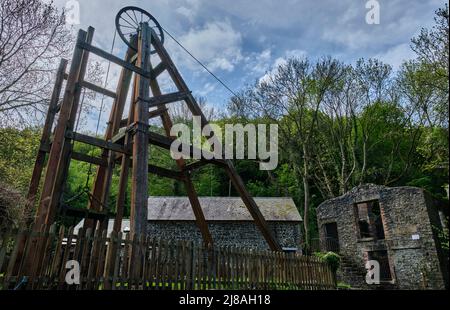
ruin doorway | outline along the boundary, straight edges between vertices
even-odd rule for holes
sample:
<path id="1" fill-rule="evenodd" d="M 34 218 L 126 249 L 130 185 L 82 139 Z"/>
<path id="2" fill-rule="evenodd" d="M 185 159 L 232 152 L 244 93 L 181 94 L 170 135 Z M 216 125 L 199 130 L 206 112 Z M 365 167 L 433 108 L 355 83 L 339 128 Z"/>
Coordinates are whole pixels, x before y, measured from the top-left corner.
<path id="1" fill-rule="evenodd" d="M 366 254 L 368 254 L 368 259 L 378 261 L 380 269 L 380 281 L 383 282 L 387 282 L 392 281 L 392 275 L 389 260 L 388 252 L 385 250 L 378 250 L 376 251 L 370 251 Z"/>
<path id="2" fill-rule="evenodd" d="M 339 240 L 337 224 L 336 222 L 331 222 L 324 225 L 325 237 L 325 247 L 326 251 L 331 251 L 337 253 L 339 253 Z"/>

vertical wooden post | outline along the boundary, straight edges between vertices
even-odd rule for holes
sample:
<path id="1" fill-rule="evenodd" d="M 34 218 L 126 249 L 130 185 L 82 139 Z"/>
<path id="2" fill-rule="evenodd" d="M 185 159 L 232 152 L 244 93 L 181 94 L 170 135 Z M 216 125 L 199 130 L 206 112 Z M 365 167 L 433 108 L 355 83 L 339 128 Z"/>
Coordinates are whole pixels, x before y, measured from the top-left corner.
<path id="1" fill-rule="evenodd" d="M 36 159 L 31 179 L 27 196 L 28 204 L 26 214 L 28 217 L 31 213 L 35 203 L 37 193 L 45 162 L 46 155 L 49 144 L 52 128 L 57 110 L 57 106 L 59 101 L 65 73 L 68 61 L 65 59 L 61 59 L 56 76 L 55 83 L 49 104 L 48 111 L 45 121 L 40 142 L 40 145 Z M 27 226 L 32 225 L 31 221 L 27 223 Z"/>
<path id="2" fill-rule="evenodd" d="M 138 235 L 146 233 L 148 198 L 148 106 L 147 99 L 149 96 L 149 80 L 141 75 L 137 75 L 136 79 L 138 88 L 136 89 L 137 93 L 134 111 L 134 121 L 135 130 L 133 140 L 133 152 L 132 181 L 130 227 L 132 235 Z M 139 37 L 137 66 L 147 71 L 150 69 L 150 37 L 151 39 L 150 29 L 147 23 L 142 23 Z"/>
<path id="3" fill-rule="evenodd" d="M 109 162 L 107 167 L 99 166 L 97 172 L 94 183 L 94 187 L 92 193 L 94 199 L 90 200 L 88 208 L 93 210 L 100 211 L 107 203 L 115 161 L 115 154 L 113 151 L 103 150 L 101 157 Z M 125 105 L 132 76 L 132 71 L 125 68 L 122 68 L 116 91 L 116 97 L 113 104 L 108 123 L 105 136 L 105 140 L 109 140 L 118 132 L 120 123 Z M 129 62 L 136 53 L 133 49 L 129 48 L 126 53 L 125 61 Z M 85 219 L 85 228 L 90 227 L 95 229 L 95 221 L 91 219 Z M 101 224 L 101 229 L 107 229 L 108 218 L 106 216 Z"/>
<path id="4" fill-rule="evenodd" d="M 113 231 L 117 233 L 121 232 L 121 225 L 124 212 L 125 199 L 128 182 L 129 170 L 131 160 L 129 155 L 123 153 L 121 161 L 121 168 L 118 189 L 118 193 L 116 201 L 116 214 L 114 222 Z M 136 95 L 138 93 L 137 88 L 138 84 L 137 75 L 135 75 L 133 87 L 133 91 L 129 110 L 127 128 L 131 125 L 134 120 L 134 104 L 137 100 Z M 131 134 L 127 132 L 124 138 L 124 147 L 128 149 L 132 138 Z"/>
<path id="5" fill-rule="evenodd" d="M 38 231 L 46 223 L 52 224 L 54 212 L 57 206 L 55 205 L 59 200 L 60 196 L 53 197 L 63 189 L 60 188 L 54 191 L 54 187 L 59 174 L 61 174 L 59 163 L 63 154 L 62 149 L 67 148 L 65 134 L 71 118 L 75 94 L 80 91 L 78 81 L 84 59 L 87 62 L 84 51 L 78 46 L 76 46 L 73 54 L 71 66 L 68 77 L 63 101 L 60 109 L 58 122 L 56 127 L 48 160 L 45 178 L 43 185 L 40 202 L 36 215 L 34 229 Z M 87 38 L 87 33 L 80 29 L 77 39 L 77 44 L 86 42 Z M 93 29 L 89 32 L 93 33 Z"/>
<path id="6" fill-rule="evenodd" d="M 46 224 L 51 225 L 54 221 L 57 209 L 60 204 L 63 190 L 69 169 L 72 149 L 72 140 L 64 135 L 64 141 L 59 160 L 50 202 L 50 211 L 46 220 Z M 89 54 L 88 50 L 84 50 L 81 61 L 78 74 L 75 85 L 74 91 L 72 94 L 72 102 L 71 102 L 69 118 L 64 133 L 73 131 L 77 115 L 82 89 L 80 84 L 83 80 L 87 69 Z M 94 36 L 94 28 L 89 26 L 87 33 L 86 43 L 91 44 Z"/>

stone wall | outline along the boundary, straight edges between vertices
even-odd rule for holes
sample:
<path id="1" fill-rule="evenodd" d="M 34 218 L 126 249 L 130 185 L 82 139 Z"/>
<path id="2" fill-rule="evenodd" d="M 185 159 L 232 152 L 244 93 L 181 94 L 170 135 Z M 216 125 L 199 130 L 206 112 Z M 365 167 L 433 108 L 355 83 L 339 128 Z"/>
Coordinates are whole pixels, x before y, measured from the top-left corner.
<path id="1" fill-rule="evenodd" d="M 389 287 L 394 286 L 401 289 L 445 289 L 444 273 L 448 276 L 448 264 L 443 263 L 445 259 L 441 254 L 440 247 L 432 227 L 440 225 L 437 209 L 430 205 L 430 200 L 422 189 L 411 187 L 403 187 L 391 188 L 369 184 L 355 188 L 345 195 L 324 202 L 317 209 L 318 226 L 320 231 L 320 239 L 325 240 L 324 223 L 337 222 L 340 252 L 342 256 L 353 261 L 358 266 L 365 266 L 369 251 L 384 250 L 388 252 L 389 263 L 393 279 Z M 385 239 L 378 240 L 371 238 L 360 239 L 358 235 L 358 225 L 354 206 L 357 203 L 378 200 L 385 234 Z M 362 284 L 353 283 L 359 288 Z"/>
<path id="2" fill-rule="evenodd" d="M 259 230 L 253 222 L 209 222 L 208 226 L 216 246 L 232 246 L 262 249 L 269 249 L 265 240 Z M 149 236 L 155 236 L 170 240 L 189 240 L 197 243 L 201 243 L 202 239 L 200 231 L 194 221 L 149 221 L 148 226 L 148 232 Z M 296 248 L 300 248 L 301 238 L 300 227 L 300 223 L 296 222 L 270 222 L 268 223 L 275 237 L 283 247 Z"/>

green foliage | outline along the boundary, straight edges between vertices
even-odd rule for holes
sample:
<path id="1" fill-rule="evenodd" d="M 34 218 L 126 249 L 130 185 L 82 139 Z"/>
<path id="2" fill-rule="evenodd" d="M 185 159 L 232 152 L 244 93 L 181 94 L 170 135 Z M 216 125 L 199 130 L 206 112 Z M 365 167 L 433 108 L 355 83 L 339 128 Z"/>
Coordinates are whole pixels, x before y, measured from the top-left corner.
<path id="1" fill-rule="evenodd" d="M 330 252 L 323 253 L 325 252 L 318 252 L 314 253 L 315 256 L 319 258 L 323 261 L 327 263 L 330 267 L 333 272 L 336 272 L 339 268 L 341 259 L 339 255 L 337 253 L 329 251 Z"/>
<path id="2" fill-rule="evenodd" d="M 28 128 L 23 130 L 19 130 L 12 128 L 0 128 L 0 181 L 23 192 L 26 192 L 32 172 L 40 138 L 40 130 L 33 128 Z"/>
<path id="3" fill-rule="evenodd" d="M 337 284 L 337 288 L 339 289 L 348 290 L 352 288 L 351 285 L 347 284 L 343 282 L 338 282 Z"/>
<path id="4" fill-rule="evenodd" d="M 22 194 L 15 189 L 10 186 L 0 182 L 0 232 L 3 232 L 4 229 L 9 229 L 13 227 L 17 227 L 25 223 L 21 220 L 23 220 L 30 215 L 24 213 L 26 206 L 27 202 Z"/>

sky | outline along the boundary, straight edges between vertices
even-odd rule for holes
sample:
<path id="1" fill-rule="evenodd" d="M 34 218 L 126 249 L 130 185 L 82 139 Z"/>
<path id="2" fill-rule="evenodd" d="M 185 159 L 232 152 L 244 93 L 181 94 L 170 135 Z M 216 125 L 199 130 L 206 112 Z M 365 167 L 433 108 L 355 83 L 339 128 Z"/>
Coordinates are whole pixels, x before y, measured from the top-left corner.
<path id="1" fill-rule="evenodd" d="M 220 77 L 232 90 L 237 91 L 262 78 L 288 57 L 307 57 L 313 60 L 325 56 L 330 56 L 347 63 L 355 63 L 356 59 L 375 57 L 397 68 L 403 61 L 415 57 L 410 48 L 410 41 L 413 36 L 417 35 L 422 27 L 432 27 L 435 10 L 446 2 L 439 0 L 378 0 L 380 7 L 380 24 L 366 24 L 366 15 L 368 11 L 365 0 L 212 0 L 136 0 L 132 1 L 116 0 L 78 0 L 80 11 L 80 24 L 74 27 L 86 29 L 90 25 L 96 29 L 94 45 L 110 51 L 115 29 L 114 21 L 116 13 L 124 6 L 132 5 L 140 7 L 151 13 L 158 21 L 165 28 L 216 75 Z M 225 110 L 231 93 L 215 81 L 213 77 L 197 64 L 178 46 L 167 36 L 164 44 L 194 95 L 205 97 L 209 105 L 219 110 Z M 122 58 L 127 46 L 117 37 L 113 53 Z M 119 68 L 111 67 L 110 83 L 112 90 L 119 73 Z M 71 1 L 55 0 L 57 7 L 65 7 Z M 170 90 L 167 80 L 163 75 L 161 84 Z"/>

